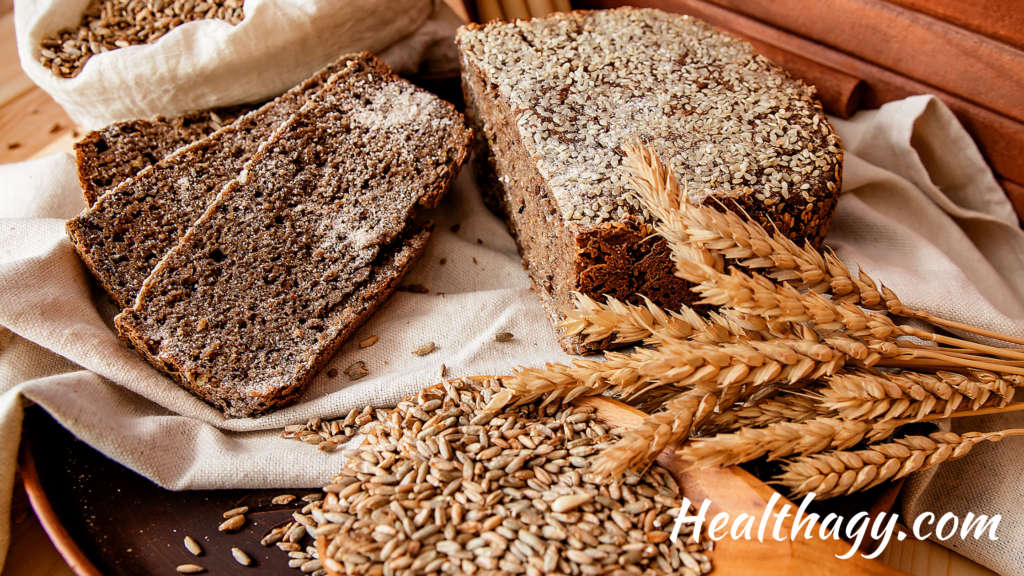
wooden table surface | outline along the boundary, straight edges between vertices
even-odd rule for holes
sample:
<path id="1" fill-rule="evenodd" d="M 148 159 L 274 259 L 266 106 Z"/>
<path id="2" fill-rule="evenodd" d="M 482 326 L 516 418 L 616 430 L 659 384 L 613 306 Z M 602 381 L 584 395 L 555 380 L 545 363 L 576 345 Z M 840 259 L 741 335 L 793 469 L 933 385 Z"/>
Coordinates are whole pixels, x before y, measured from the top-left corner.
<path id="1" fill-rule="evenodd" d="M 0 164 L 23 161 L 59 152 L 70 152 L 73 144 L 83 133 L 49 96 L 33 84 L 20 68 L 16 50 L 12 0 L 0 0 Z M 11 519 L 11 547 L 1 576 L 64 576 L 73 574 L 51 543 L 32 512 L 20 480 L 15 490 Z M 988 576 L 994 573 L 969 560 L 934 543 L 908 539 L 902 542 L 892 542 L 880 559 L 898 569 L 918 576 Z"/>

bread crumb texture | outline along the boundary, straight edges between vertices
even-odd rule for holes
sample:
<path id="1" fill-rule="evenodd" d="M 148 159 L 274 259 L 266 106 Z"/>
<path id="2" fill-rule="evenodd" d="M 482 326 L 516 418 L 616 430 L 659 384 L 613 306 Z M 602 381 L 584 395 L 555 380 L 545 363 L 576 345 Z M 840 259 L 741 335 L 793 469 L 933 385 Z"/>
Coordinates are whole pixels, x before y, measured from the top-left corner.
<path id="1" fill-rule="evenodd" d="M 413 253 L 420 254 L 426 233 L 409 236 L 415 208 L 435 206 L 466 157 L 470 134 L 460 115 L 448 104 L 398 78 L 371 56 L 351 61 L 265 143 L 237 179 L 231 182 L 146 280 L 135 304 L 115 319 L 120 331 L 142 352 L 193 391 L 235 417 L 256 414 L 295 399 L 315 373 L 362 320 L 395 288 Z"/>

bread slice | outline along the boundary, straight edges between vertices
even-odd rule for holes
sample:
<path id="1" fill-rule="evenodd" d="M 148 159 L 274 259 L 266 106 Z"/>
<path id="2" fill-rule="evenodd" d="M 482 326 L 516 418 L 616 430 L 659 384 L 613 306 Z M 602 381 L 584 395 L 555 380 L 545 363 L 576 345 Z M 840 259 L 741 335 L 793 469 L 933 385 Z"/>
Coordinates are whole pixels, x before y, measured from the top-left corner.
<path id="1" fill-rule="evenodd" d="M 116 123 L 99 130 L 90 132 L 74 146 L 76 154 L 79 180 L 88 206 L 92 206 L 100 196 L 180 148 L 206 137 L 261 105 L 242 105 L 195 112 L 169 118 L 159 116 L 151 120 L 134 120 Z"/>
<path id="2" fill-rule="evenodd" d="M 325 81 L 355 56 L 347 56 L 330 65 L 280 97 L 219 130 L 209 137 L 179 149 L 102 196 L 95 204 L 67 223 L 67 231 L 76 250 L 102 286 L 122 309 L 131 306 L 143 282 L 158 262 L 195 222 L 225 184 L 235 178 L 264 141 L 312 96 L 322 88 Z"/>
<path id="3" fill-rule="evenodd" d="M 604 11 L 580 11 L 534 20 L 464 26 L 457 35 L 469 119 L 476 133 L 478 171 L 488 204 L 505 218 L 516 240 L 535 289 L 553 323 L 562 319 L 561 307 L 571 307 L 574 290 L 598 298 L 609 295 L 636 303 L 641 294 L 672 310 L 694 299 L 688 284 L 675 276 L 667 244 L 652 232 L 652 219 L 629 192 L 628 178 L 621 168 L 622 146 L 639 138 L 655 149 L 688 188 L 692 202 L 719 201 L 791 236 L 819 243 L 824 237 L 839 195 L 842 160 L 839 142 L 811 89 L 753 51 L 751 46 L 692 18 L 650 9 L 623 8 Z M 610 346 L 612 341 L 590 342 L 579 336 L 560 339 L 566 352 L 582 353 Z"/>
<path id="4" fill-rule="evenodd" d="M 114 318 L 122 337 L 185 387 L 232 416 L 254 416 L 297 399 L 315 373 L 362 320 L 386 298 L 424 237 L 403 238 L 418 207 L 433 208 L 448 188 L 468 154 L 471 135 L 461 115 L 451 105 L 401 79 L 367 53 L 353 59 L 263 145 L 238 178 L 229 183 L 175 247 L 168 252 L 145 281 L 134 305 Z"/>

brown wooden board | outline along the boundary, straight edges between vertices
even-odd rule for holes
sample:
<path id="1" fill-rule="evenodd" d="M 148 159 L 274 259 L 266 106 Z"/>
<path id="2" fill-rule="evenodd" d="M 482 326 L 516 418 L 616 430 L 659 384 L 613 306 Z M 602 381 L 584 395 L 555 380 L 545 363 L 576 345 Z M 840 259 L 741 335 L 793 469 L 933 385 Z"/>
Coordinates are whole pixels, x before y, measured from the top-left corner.
<path id="1" fill-rule="evenodd" d="M 1024 50 L 1024 3 L 1019 0 L 889 0 L 890 2 L 940 19 L 956 25 L 1005 42 Z"/>
<path id="2" fill-rule="evenodd" d="M 1024 120 L 1024 51 L 932 17 L 879 0 L 774 0 L 767 2 L 752 2 L 748 0 L 710 0 L 716 4 L 830 46 L 908 77 L 924 82 L 1020 121 Z"/>

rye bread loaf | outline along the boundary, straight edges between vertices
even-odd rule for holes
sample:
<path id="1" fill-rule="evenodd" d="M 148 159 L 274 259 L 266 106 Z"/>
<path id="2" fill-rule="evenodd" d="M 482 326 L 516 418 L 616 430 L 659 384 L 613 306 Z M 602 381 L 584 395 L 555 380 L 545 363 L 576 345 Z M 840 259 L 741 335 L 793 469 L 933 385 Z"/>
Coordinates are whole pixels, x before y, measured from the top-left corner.
<path id="1" fill-rule="evenodd" d="M 151 120 L 133 120 L 115 123 L 100 130 L 90 132 L 74 146 L 76 154 L 79 181 L 88 206 L 92 206 L 99 197 L 181 147 L 205 138 L 245 114 L 259 107 L 259 105 L 242 105 L 195 112 L 169 118 L 159 116 Z"/>
<path id="2" fill-rule="evenodd" d="M 237 120 L 206 138 L 177 150 L 105 194 L 93 206 L 66 224 L 69 236 L 76 250 L 102 286 L 122 309 L 131 306 L 143 282 L 158 262 L 200 216 L 225 184 L 235 178 L 265 140 L 312 96 L 320 90 L 327 79 L 355 56 L 346 56 L 271 102 Z"/>
<path id="3" fill-rule="evenodd" d="M 534 288 L 553 323 L 563 318 L 560 307 L 570 307 L 574 290 L 600 299 L 605 294 L 636 303 L 642 294 L 662 306 L 675 309 L 694 300 L 687 283 L 676 277 L 666 242 L 652 234 L 652 218 L 629 192 L 627 175 L 621 170 L 622 146 L 639 138 L 655 149 L 687 187 L 692 202 L 719 201 L 791 236 L 818 244 L 824 237 L 839 194 L 842 160 L 840 144 L 811 89 L 753 51 L 752 47 L 695 19 L 651 9 L 623 8 L 604 11 L 580 11 L 527 21 L 463 26 L 457 36 L 468 116 L 476 134 L 478 176 L 490 207 L 504 216 L 518 244 Z M 585 344 L 580 336 L 560 339 L 567 352 L 583 353 L 612 345 L 610 341 Z"/>
<path id="4" fill-rule="evenodd" d="M 315 373 L 366 316 L 386 298 L 424 237 L 423 232 L 406 239 L 416 209 L 433 207 L 448 188 L 468 154 L 471 136 L 461 115 L 451 105 L 401 79 L 367 53 L 351 60 L 265 143 L 237 178 L 229 183 L 175 247 L 168 252 L 145 281 L 134 305 L 114 318 L 120 334 L 155 365 L 197 395 L 234 417 L 258 415 L 297 399 Z"/>

